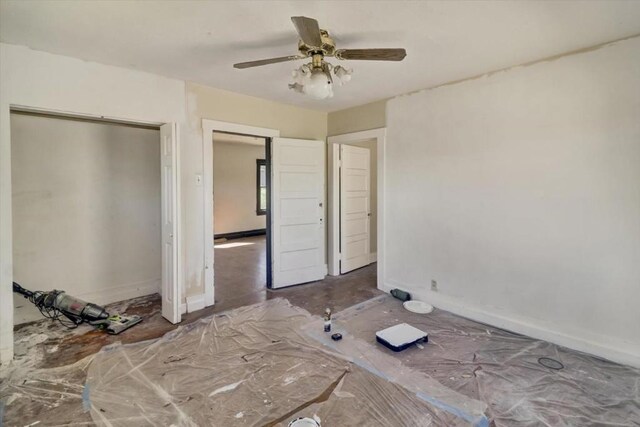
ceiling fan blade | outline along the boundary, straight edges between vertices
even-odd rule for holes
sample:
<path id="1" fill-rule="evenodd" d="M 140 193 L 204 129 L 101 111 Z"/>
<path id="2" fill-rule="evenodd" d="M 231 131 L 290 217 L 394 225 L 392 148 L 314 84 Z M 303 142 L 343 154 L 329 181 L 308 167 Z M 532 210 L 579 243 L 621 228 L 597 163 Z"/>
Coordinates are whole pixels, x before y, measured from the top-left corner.
<path id="1" fill-rule="evenodd" d="M 238 63 L 234 64 L 233 67 L 237 69 L 242 69 L 260 66 L 277 63 L 290 61 L 304 58 L 297 55 L 291 55 L 287 56 L 267 59 Z"/>
<path id="2" fill-rule="evenodd" d="M 348 60 L 368 60 L 391 61 L 402 61 L 406 56 L 406 50 L 403 48 L 381 48 L 377 49 L 340 49 L 336 50 L 334 56 L 339 59 Z"/>
<path id="3" fill-rule="evenodd" d="M 311 18 L 300 16 L 292 17 L 291 19 L 302 41 L 308 46 L 320 48 L 322 45 L 320 30 L 317 20 Z"/>

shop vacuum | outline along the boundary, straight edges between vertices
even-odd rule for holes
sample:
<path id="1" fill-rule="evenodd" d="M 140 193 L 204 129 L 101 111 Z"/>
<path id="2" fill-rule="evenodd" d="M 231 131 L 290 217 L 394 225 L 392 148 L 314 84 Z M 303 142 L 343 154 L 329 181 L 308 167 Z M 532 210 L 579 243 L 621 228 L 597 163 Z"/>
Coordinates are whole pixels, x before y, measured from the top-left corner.
<path id="1" fill-rule="evenodd" d="M 17 283 L 13 281 L 13 292 L 21 295 L 36 306 L 42 315 L 47 318 L 58 321 L 65 327 L 72 329 L 84 322 L 103 330 L 110 334 L 118 334 L 141 322 L 142 318 L 136 315 L 128 316 L 108 313 L 104 307 L 78 299 L 60 290 L 44 291 L 31 291 L 24 288 Z"/>

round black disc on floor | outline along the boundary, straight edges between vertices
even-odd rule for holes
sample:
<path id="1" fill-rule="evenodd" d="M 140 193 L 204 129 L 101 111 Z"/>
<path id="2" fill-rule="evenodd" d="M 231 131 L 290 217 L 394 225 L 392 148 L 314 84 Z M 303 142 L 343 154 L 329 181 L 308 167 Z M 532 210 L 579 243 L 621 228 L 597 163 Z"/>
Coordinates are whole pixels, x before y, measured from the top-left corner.
<path id="1" fill-rule="evenodd" d="M 556 370 L 560 370 L 564 368 L 564 365 L 559 361 L 551 358 L 545 357 L 541 357 L 538 359 L 538 363 L 550 369 Z"/>

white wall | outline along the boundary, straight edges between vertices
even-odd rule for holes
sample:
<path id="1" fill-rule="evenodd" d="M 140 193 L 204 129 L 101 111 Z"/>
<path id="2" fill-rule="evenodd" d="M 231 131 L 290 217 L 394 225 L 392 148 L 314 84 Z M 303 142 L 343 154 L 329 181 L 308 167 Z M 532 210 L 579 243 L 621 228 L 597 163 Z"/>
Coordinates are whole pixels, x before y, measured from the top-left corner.
<path id="1" fill-rule="evenodd" d="M 34 107 L 60 112 L 101 116 L 144 122 L 163 123 L 170 122 L 185 123 L 185 86 L 184 82 L 137 71 L 129 70 L 31 50 L 23 47 L 4 44 L 0 44 L 0 273 L 0 360 L 5 361 L 11 359 L 13 342 L 13 302 L 11 286 L 13 266 L 11 240 L 12 229 L 11 206 L 11 156 L 10 105 Z M 192 143 L 201 147 L 201 140 L 185 140 L 181 138 L 182 150 L 188 149 Z M 191 243 L 185 240 L 183 258 Z M 195 245 L 202 255 L 202 246 Z M 186 185 L 196 185 L 191 179 Z"/>
<path id="2" fill-rule="evenodd" d="M 160 135 L 158 129 L 153 129 L 21 114 L 11 114 L 12 213 L 13 223 L 13 275 L 15 281 L 32 290 L 63 289 L 69 294 L 97 304 L 103 304 L 159 292 L 161 276 L 160 181 Z M 43 319 L 38 310 L 21 296 L 14 294 L 14 324 Z"/>
<path id="3" fill-rule="evenodd" d="M 214 197 L 214 231 L 215 235 L 235 232 L 262 229 L 266 228 L 266 215 L 257 215 L 256 211 L 257 159 L 265 159 L 265 144 L 258 145 L 236 142 L 230 142 L 218 141 L 214 133 L 213 146 L 213 175 Z"/>
<path id="4" fill-rule="evenodd" d="M 438 305 L 460 314 L 640 367 L 640 134 L 640 37 L 587 52 L 517 68 L 484 77 L 389 100 L 387 112 L 388 140 L 386 155 L 386 286 L 405 288 Z M 431 279 L 437 280 L 439 292 L 429 292 Z"/>

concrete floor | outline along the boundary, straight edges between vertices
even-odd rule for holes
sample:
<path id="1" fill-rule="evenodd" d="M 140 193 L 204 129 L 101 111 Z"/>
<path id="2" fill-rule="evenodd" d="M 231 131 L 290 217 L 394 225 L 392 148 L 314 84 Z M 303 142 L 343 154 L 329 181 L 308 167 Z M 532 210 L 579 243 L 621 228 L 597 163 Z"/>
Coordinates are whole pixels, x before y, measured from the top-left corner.
<path id="1" fill-rule="evenodd" d="M 376 263 L 339 277 L 326 276 L 325 280 L 278 290 L 266 290 L 266 259 L 265 236 L 231 240 L 223 244 L 217 244 L 215 251 L 215 305 L 199 311 L 183 315 L 180 325 L 172 325 L 161 316 L 161 298 L 156 294 L 108 305 L 109 311 L 143 316 L 143 322 L 117 336 L 113 336 L 84 325 L 75 330 L 67 330 L 56 322 L 45 319 L 39 321 L 16 326 L 14 342 L 29 342 L 31 336 L 38 333 L 41 341 L 36 344 L 16 347 L 16 359 L 38 360 L 32 368 L 50 368 L 68 365 L 97 352 L 104 346 L 115 342 L 132 343 L 157 338 L 176 328 L 212 314 L 278 297 L 286 298 L 293 304 L 308 310 L 312 314 L 321 315 L 327 306 L 336 312 L 380 294 L 376 287 Z"/>

